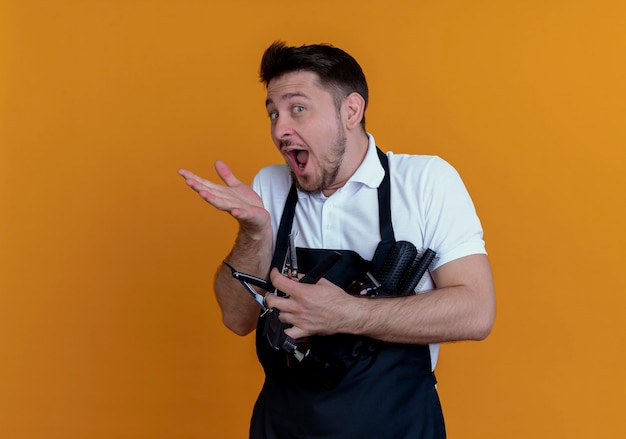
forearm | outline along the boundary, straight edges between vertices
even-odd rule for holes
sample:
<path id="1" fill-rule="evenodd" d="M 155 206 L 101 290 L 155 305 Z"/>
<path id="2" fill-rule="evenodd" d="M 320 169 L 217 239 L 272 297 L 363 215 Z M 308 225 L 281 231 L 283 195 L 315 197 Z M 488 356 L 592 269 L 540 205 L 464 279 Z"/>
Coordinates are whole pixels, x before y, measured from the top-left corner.
<path id="1" fill-rule="evenodd" d="M 295 339 L 315 335 L 326 335 L 338 333 L 357 334 L 388 342 L 415 344 L 424 344 L 460 340 L 480 340 L 487 336 L 493 324 L 495 312 L 495 299 L 490 267 L 485 255 L 471 255 L 445 264 L 432 273 L 436 289 L 422 294 L 398 297 L 356 297 L 347 294 L 335 285 L 323 279 L 315 285 L 306 285 L 286 278 L 276 271 L 272 271 L 272 283 L 280 290 L 288 294 L 289 298 L 271 297 L 267 299 L 269 307 L 277 307 L 281 312 L 281 320 L 292 325 L 285 333 Z"/>
<path id="2" fill-rule="evenodd" d="M 429 292 L 405 297 L 375 298 L 354 303 L 356 318 L 353 331 L 378 339 L 392 342 L 415 343 L 419 344 L 463 340 L 482 340 L 489 334 L 495 318 L 495 297 L 490 267 L 486 255 L 473 255 L 447 263 L 433 272 L 433 278 L 438 288 Z"/>
<path id="3" fill-rule="evenodd" d="M 413 296 L 364 299 L 356 298 L 353 309 L 353 317 L 345 321 L 353 327 L 344 330 L 388 342 L 417 344 L 424 344 L 463 340 L 482 340 L 489 334 L 493 321 L 493 308 L 488 302 L 480 299 L 478 294 L 463 286 L 444 288 Z"/>
<path id="4" fill-rule="evenodd" d="M 222 320 L 226 327 L 240 335 L 246 335 L 255 329 L 260 310 L 259 306 L 241 284 L 233 278 L 229 269 L 223 265 L 217 272 L 214 285 L 217 299 L 222 312 Z M 271 250 L 272 242 L 271 231 L 267 230 L 254 236 L 249 235 L 240 231 L 236 243 L 226 260 L 239 271 L 254 275 L 263 278 L 267 278 L 271 261 Z M 262 295 L 264 292 L 259 290 Z"/>

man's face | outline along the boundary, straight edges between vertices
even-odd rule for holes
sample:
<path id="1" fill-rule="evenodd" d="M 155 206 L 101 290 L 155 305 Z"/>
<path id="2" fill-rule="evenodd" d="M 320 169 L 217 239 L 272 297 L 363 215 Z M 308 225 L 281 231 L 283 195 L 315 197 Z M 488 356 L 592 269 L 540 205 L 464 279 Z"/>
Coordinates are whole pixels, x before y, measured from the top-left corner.
<path id="1" fill-rule="evenodd" d="M 323 192 L 328 195 L 340 187 L 346 182 L 336 181 L 340 172 L 346 141 L 345 132 L 331 93 L 319 85 L 318 76 L 314 73 L 305 70 L 285 74 L 270 81 L 267 92 L 266 108 L 271 121 L 271 132 L 272 140 L 286 160 L 300 189 L 307 192 Z"/>

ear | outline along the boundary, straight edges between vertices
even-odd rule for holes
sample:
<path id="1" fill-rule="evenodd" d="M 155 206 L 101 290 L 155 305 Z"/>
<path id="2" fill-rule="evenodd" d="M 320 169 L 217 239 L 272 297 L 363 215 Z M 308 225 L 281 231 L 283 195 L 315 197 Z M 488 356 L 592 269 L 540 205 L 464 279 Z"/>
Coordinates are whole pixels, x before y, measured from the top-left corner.
<path id="1" fill-rule="evenodd" d="M 347 129 L 352 129 L 356 127 L 359 127 L 365 110 L 365 101 L 361 95 L 355 92 L 353 92 L 344 99 L 342 106 L 342 112 L 344 117 L 344 121 Z"/>

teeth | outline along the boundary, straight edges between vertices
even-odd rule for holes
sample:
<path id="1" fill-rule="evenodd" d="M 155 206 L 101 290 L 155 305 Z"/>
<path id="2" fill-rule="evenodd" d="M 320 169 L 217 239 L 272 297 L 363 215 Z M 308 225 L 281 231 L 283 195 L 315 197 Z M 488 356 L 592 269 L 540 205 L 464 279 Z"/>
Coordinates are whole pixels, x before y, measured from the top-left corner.
<path id="1" fill-rule="evenodd" d="M 298 164 L 298 168 L 300 169 L 304 169 L 304 165 L 302 164 Z"/>

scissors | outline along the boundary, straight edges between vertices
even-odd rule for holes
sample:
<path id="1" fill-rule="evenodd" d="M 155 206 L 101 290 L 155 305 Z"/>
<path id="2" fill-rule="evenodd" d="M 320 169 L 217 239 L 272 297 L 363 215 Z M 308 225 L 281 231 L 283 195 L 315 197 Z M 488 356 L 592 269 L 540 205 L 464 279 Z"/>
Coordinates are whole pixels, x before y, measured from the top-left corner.
<path id="1" fill-rule="evenodd" d="M 259 294 L 252 286 L 253 285 L 267 291 L 271 291 L 275 290 L 274 286 L 268 281 L 236 270 L 232 265 L 223 260 L 223 264 L 230 268 L 233 278 L 239 280 L 240 282 L 252 296 L 255 301 L 259 304 L 264 312 L 268 311 L 264 295 Z"/>
<path id="2" fill-rule="evenodd" d="M 278 295 L 285 296 L 284 293 L 279 292 L 269 281 L 252 275 L 237 271 L 236 268 L 226 261 L 222 263 L 231 269 L 232 277 L 239 281 L 251 295 L 255 301 L 259 304 L 264 312 L 269 311 L 265 301 L 265 296 L 258 293 L 253 287 L 253 285 L 267 291 Z M 308 273 L 303 277 L 299 279 L 299 283 L 316 284 L 335 264 L 339 260 L 342 255 L 338 252 L 331 252 L 326 258 L 321 261 Z M 290 271 L 293 273 L 295 256 L 291 263 Z"/>
<path id="3" fill-rule="evenodd" d="M 265 313 L 268 309 L 265 300 L 265 296 L 258 293 L 253 287 L 253 285 L 269 292 L 273 290 L 276 294 L 275 288 L 270 282 L 264 279 L 238 271 L 229 263 L 223 260 L 223 264 L 230 268 L 233 278 L 237 279 L 251 295 L 255 301 L 259 304 Z M 291 278 L 297 278 L 298 272 L 298 267 L 295 243 L 297 232 L 289 234 L 289 247 L 284 260 L 281 272 L 287 275 Z"/>

